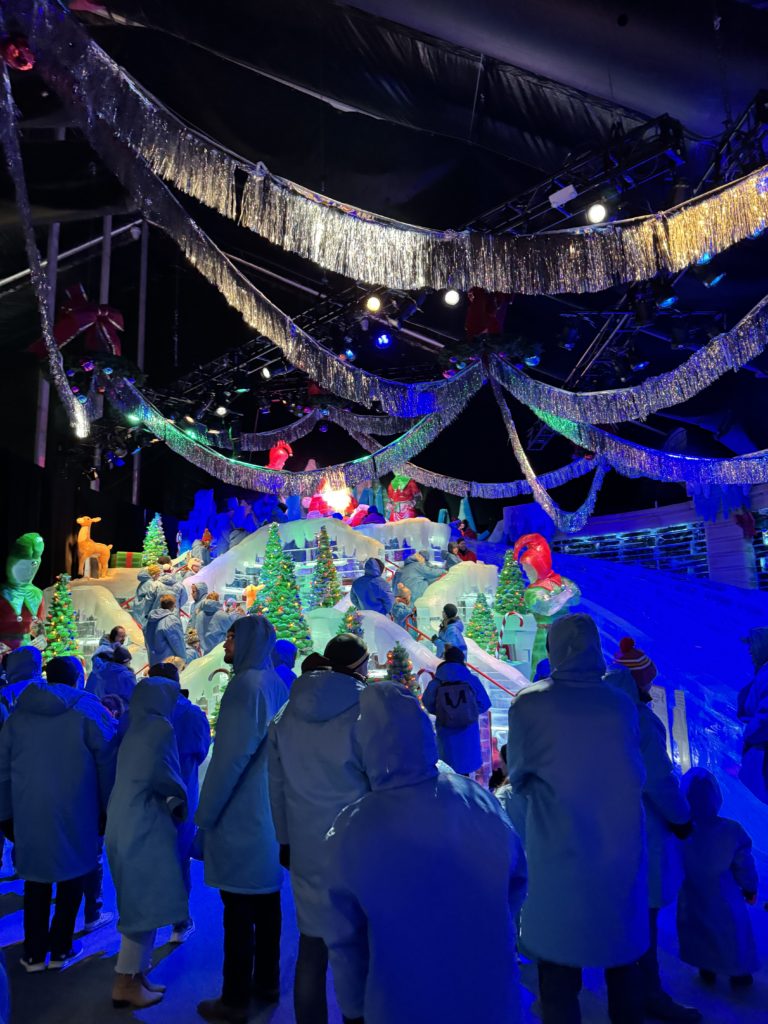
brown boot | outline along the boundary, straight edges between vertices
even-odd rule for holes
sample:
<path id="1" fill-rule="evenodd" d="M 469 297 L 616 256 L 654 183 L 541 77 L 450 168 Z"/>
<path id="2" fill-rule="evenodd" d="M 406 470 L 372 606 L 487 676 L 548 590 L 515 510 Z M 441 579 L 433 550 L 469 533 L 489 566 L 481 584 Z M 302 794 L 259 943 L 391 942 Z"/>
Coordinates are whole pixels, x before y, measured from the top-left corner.
<path id="1" fill-rule="evenodd" d="M 163 993 L 150 991 L 145 985 L 141 974 L 131 975 L 116 973 L 112 991 L 112 1002 L 115 1009 L 127 1008 L 142 1009 L 155 1005 L 163 999 Z"/>
<path id="2" fill-rule="evenodd" d="M 148 978 L 146 974 L 143 973 L 139 976 L 144 986 L 149 991 L 155 993 L 165 993 L 167 986 L 159 983 L 152 983 Z"/>

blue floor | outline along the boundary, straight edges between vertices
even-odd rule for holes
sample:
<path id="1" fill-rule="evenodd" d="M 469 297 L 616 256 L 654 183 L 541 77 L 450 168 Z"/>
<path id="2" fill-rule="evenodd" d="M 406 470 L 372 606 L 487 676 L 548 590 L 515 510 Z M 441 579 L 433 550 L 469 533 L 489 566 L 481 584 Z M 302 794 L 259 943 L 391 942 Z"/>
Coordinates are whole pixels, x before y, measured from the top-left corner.
<path id="1" fill-rule="evenodd" d="M 4 878 L 0 879 L 0 941 L 5 949 L 13 1001 L 12 1024 L 103 1024 L 110 1021 L 145 1021 L 149 1024 L 192 1024 L 199 1020 L 194 1009 L 199 1000 L 219 995 L 222 936 L 219 894 L 203 886 L 201 865 L 194 863 L 192 909 L 198 928 L 184 946 L 168 945 L 169 928 L 159 934 L 152 979 L 168 985 L 166 997 L 158 1006 L 142 1012 L 114 1011 L 111 1006 L 110 991 L 119 937 L 113 925 L 83 938 L 88 957 L 62 973 L 27 975 L 18 964 L 22 931 L 22 882 L 6 877 L 11 869 L 6 858 Z M 768 971 L 760 971 L 753 989 L 734 996 L 722 981 L 714 991 L 702 987 L 692 971 L 674 957 L 673 912 L 667 908 L 661 919 L 662 969 L 669 988 L 678 999 L 701 1008 L 707 1021 L 719 1024 L 768 1024 Z M 289 886 L 283 892 L 284 915 L 281 1001 L 278 1006 L 252 1014 L 252 1024 L 294 1024 L 290 993 L 298 937 Z M 600 971 L 587 971 L 582 1001 L 584 1024 L 607 1024 Z M 532 965 L 522 965 L 524 1023 L 533 1024 L 539 1019 L 534 1012 L 535 972 Z M 768 954 L 768 916 L 761 902 L 752 912 L 761 951 Z M 105 910 L 114 910 L 114 895 L 108 875 L 105 880 Z M 340 1024 L 340 1018 L 329 983 L 330 1024 Z M 487 951 L 489 971 L 497 969 L 491 950 Z M 482 942 L 482 933 L 465 940 Z M 408 950 L 403 955 L 418 956 L 418 950 Z M 437 984 L 436 979 L 425 979 L 425 984 Z M 761 864 L 763 879 L 768 866 Z"/>

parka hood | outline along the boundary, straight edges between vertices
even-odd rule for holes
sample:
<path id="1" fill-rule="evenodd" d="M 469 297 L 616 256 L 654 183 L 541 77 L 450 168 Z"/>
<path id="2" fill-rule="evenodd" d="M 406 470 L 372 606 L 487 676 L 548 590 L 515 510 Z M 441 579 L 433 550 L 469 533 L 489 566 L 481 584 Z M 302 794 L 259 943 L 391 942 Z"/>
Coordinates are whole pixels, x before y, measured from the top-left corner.
<path id="1" fill-rule="evenodd" d="M 364 575 L 371 577 L 380 577 L 383 572 L 383 567 L 381 561 L 373 557 L 367 559 L 364 564 Z"/>
<path id="2" fill-rule="evenodd" d="M 435 675 L 439 680 L 449 682 L 470 681 L 475 678 L 474 675 L 467 665 L 459 662 L 442 662 L 436 669 Z"/>
<path id="3" fill-rule="evenodd" d="M 357 733 L 365 771 L 373 789 L 389 789 L 418 784 L 438 775 L 437 763 L 438 757 L 435 735 L 428 717 L 417 698 L 398 684 L 381 682 L 368 686 L 360 696 L 360 717 Z"/>
<path id="4" fill-rule="evenodd" d="M 581 613 L 567 615 L 556 620 L 550 628 L 548 638 L 549 661 L 552 668 L 552 679 L 556 682 L 593 684 L 600 681 L 606 672 L 606 667 L 597 627 L 593 619 L 588 615 Z"/>
<path id="5" fill-rule="evenodd" d="M 296 645 L 286 639 L 277 639 L 272 654 L 272 660 L 274 665 L 285 665 L 292 670 L 296 661 L 298 651 Z"/>
<path id="6" fill-rule="evenodd" d="M 713 774 L 701 767 L 696 767 L 689 770 L 683 777 L 681 784 L 681 790 L 688 801 L 693 819 L 699 820 L 716 817 L 720 810 L 723 800 L 719 784 Z"/>
<path id="7" fill-rule="evenodd" d="M 303 673 L 291 686 L 290 703 L 291 712 L 304 721 L 313 722 L 324 722 L 332 720 L 358 704 L 361 694 L 366 688 L 364 683 L 352 676 L 328 669 Z"/>
<path id="8" fill-rule="evenodd" d="M 237 618 L 231 627 L 235 636 L 233 668 L 236 673 L 252 670 L 271 668 L 271 656 L 276 640 L 275 629 L 264 615 L 248 615 Z"/>
<path id="9" fill-rule="evenodd" d="M 180 693 L 179 683 L 157 676 L 144 678 L 137 684 L 130 698 L 130 709 L 131 723 L 135 723 L 147 715 L 159 715 L 170 720 L 176 702 Z"/>
<path id="10" fill-rule="evenodd" d="M 6 659 L 6 680 L 8 684 L 30 681 L 37 681 L 42 679 L 42 655 L 38 648 L 27 645 L 10 652 Z"/>
<path id="11" fill-rule="evenodd" d="M 44 716 L 58 716 L 68 711 L 84 698 L 93 702 L 93 697 L 81 690 L 68 686 L 59 684 L 51 685 L 41 681 L 35 680 L 28 685 L 19 696 L 16 707 L 19 711 Z"/>

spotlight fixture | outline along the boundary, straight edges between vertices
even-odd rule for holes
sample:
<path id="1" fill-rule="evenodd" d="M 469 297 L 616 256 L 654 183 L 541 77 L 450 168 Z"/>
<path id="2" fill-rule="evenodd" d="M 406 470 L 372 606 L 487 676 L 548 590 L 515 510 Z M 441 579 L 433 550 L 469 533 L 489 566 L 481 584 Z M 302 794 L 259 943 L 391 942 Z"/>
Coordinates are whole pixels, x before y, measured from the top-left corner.
<path id="1" fill-rule="evenodd" d="M 222 403 L 215 405 L 214 412 L 218 417 L 223 418 L 228 414 L 228 409 L 226 405 Z"/>
<path id="2" fill-rule="evenodd" d="M 140 417 L 134 413 L 128 413 L 126 419 L 131 423 L 137 423 L 140 421 Z"/>
<path id="3" fill-rule="evenodd" d="M 653 283 L 652 288 L 656 305 L 660 309 L 668 309 L 675 305 L 678 301 L 678 297 L 670 283 L 666 281 L 657 281 Z"/>
<path id="4" fill-rule="evenodd" d="M 391 345 L 392 341 L 391 335 L 386 332 L 382 332 L 376 337 L 375 342 L 376 346 L 381 349 L 387 348 Z"/>
<path id="5" fill-rule="evenodd" d="M 595 225 L 601 223 L 606 219 L 608 212 L 606 206 L 601 202 L 595 202 L 589 206 L 586 212 L 587 219 L 590 223 Z"/>
<path id="6" fill-rule="evenodd" d="M 88 471 L 86 475 L 91 481 L 95 481 L 99 480 L 99 473 L 96 467 L 91 467 Z"/>
<path id="7" fill-rule="evenodd" d="M 375 294 L 369 294 L 365 300 L 365 308 L 372 313 L 378 313 L 382 307 L 382 302 L 380 297 Z"/>
<path id="8" fill-rule="evenodd" d="M 221 432 L 219 428 L 215 428 L 211 427 L 207 429 L 207 433 L 211 435 L 217 435 Z"/>
<path id="9" fill-rule="evenodd" d="M 353 348 L 347 347 L 344 352 L 344 354 L 348 360 L 353 361 L 356 357 L 357 353 Z"/>
<path id="10" fill-rule="evenodd" d="M 443 294 L 443 300 L 446 305 L 451 306 L 455 306 L 459 304 L 461 296 L 459 292 L 455 289 L 448 289 Z"/>
<path id="11" fill-rule="evenodd" d="M 648 360 L 642 360 L 642 359 L 632 363 L 631 368 L 633 372 L 639 372 L 645 369 L 650 365 Z"/>
<path id="12" fill-rule="evenodd" d="M 263 366 L 260 371 L 260 373 L 263 379 L 268 380 L 270 379 L 272 375 L 271 371 L 268 366 Z"/>
<path id="13" fill-rule="evenodd" d="M 710 263 L 712 259 L 712 254 L 709 252 L 704 252 L 696 261 L 696 265 L 702 266 L 706 265 Z"/>
<path id="14" fill-rule="evenodd" d="M 248 374 L 243 371 L 238 371 L 235 375 L 233 380 L 232 387 L 233 391 L 237 394 L 244 394 L 250 392 L 250 387 Z"/>
<path id="15" fill-rule="evenodd" d="M 524 357 L 524 361 L 525 365 L 531 368 L 534 368 L 538 366 L 540 362 L 540 356 L 536 353 L 530 353 Z"/>
<path id="16" fill-rule="evenodd" d="M 711 288 L 715 287 L 723 280 L 726 275 L 724 271 L 720 271 L 710 266 L 707 270 L 700 274 L 700 279 L 706 288 Z"/>
<path id="17" fill-rule="evenodd" d="M 187 423 L 194 424 L 195 422 L 195 418 L 189 414 L 185 414 L 183 418 Z"/>

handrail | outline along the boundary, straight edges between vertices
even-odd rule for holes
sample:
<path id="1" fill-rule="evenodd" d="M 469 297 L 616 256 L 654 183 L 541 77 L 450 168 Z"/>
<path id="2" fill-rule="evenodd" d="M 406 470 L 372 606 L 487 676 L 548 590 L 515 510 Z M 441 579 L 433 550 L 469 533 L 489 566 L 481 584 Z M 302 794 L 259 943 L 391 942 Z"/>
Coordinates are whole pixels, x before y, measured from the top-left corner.
<path id="1" fill-rule="evenodd" d="M 466 661 L 466 664 L 469 669 L 509 695 L 513 698 L 516 696 L 512 691 L 485 673 L 477 667 Z M 419 637 L 431 642 L 431 638 L 422 632 L 413 622 L 413 612 L 404 621 L 405 625 L 414 631 Z"/>

